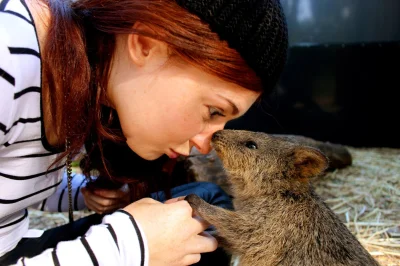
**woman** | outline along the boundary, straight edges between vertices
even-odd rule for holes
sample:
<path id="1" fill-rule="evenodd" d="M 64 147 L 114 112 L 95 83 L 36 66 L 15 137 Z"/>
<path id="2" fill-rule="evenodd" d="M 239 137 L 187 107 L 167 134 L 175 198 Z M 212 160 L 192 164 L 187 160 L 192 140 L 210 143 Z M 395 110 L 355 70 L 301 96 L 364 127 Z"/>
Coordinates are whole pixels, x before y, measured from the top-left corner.
<path id="1" fill-rule="evenodd" d="M 285 20 L 278 0 L 205 1 L 191 0 L 80 0 L 75 1 L 55 0 L 2 0 L 0 6 L 0 175 L 0 264 L 43 265 L 189 265 L 199 261 L 202 253 L 213 252 L 217 247 L 216 240 L 204 231 L 209 225 L 194 215 L 186 201 L 175 198 L 164 204 L 147 196 L 153 183 L 146 177 L 146 171 L 155 173 L 153 168 L 147 168 L 142 176 L 133 178 L 129 174 L 140 166 L 131 163 L 123 168 L 132 170 L 122 173 L 117 166 L 118 160 L 107 154 L 108 147 L 130 148 L 135 156 L 159 168 L 166 165 L 162 159 L 166 156 L 174 160 L 180 155 L 187 156 L 193 147 L 204 153 L 210 152 L 210 138 L 215 131 L 222 129 L 227 122 L 244 114 L 262 93 L 269 93 L 275 84 L 285 63 L 287 40 Z M 123 183 L 129 181 L 134 202 L 122 208 L 126 193 L 116 190 L 83 189 L 83 193 L 87 206 L 99 212 L 118 210 L 99 221 L 83 221 L 89 225 L 73 224 L 78 227 L 76 238 L 61 236 L 65 231 L 43 235 L 37 246 L 44 251 L 31 254 L 23 246 L 27 239 L 28 222 L 26 208 L 51 196 L 60 184 L 65 163 L 69 172 L 71 158 L 78 154 L 85 145 L 87 153 L 83 167 L 88 176 L 93 168 L 103 177 Z M 43 238 L 56 243 L 42 245 Z"/>

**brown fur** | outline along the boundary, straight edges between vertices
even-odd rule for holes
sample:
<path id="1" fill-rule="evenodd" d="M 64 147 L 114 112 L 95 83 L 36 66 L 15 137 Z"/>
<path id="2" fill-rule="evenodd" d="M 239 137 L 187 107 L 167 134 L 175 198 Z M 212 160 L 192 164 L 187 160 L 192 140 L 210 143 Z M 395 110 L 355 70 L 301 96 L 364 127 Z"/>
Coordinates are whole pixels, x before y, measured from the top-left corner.
<path id="1" fill-rule="evenodd" d="M 328 142 L 324 142 L 320 141 L 307 137 L 299 135 L 285 135 L 275 134 L 270 136 L 282 138 L 289 141 L 302 145 L 313 147 L 321 151 L 329 160 L 329 167 L 326 169 L 330 171 L 337 169 L 344 168 L 352 164 L 352 157 L 350 153 L 346 147 L 342 145 Z"/>
<path id="2" fill-rule="evenodd" d="M 214 134 L 212 144 L 222 161 L 233 189 L 235 212 L 210 205 L 195 195 L 190 195 L 186 198 L 196 212 L 207 221 L 214 225 L 218 232 L 216 236 L 220 245 L 233 255 L 240 257 L 240 266 L 261 266 L 280 265 L 295 266 L 300 265 L 313 266 L 350 265 L 354 266 L 379 265 L 362 246 L 342 222 L 314 191 L 309 180 L 324 171 L 328 165 L 327 159 L 319 150 L 262 133 L 245 131 L 223 130 Z"/>

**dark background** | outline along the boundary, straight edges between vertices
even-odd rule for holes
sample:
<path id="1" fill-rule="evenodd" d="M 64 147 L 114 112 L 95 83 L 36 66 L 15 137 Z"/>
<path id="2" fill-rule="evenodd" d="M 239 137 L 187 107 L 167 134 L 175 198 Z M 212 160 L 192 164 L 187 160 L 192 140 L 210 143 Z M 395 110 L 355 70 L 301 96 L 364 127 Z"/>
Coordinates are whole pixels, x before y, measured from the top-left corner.
<path id="1" fill-rule="evenodd" d="M 289 33 L 289 53 L 288 60 L 280 81 L 272 95 L 263 97 L 262 102 L 253 106 L 245 116 L 229 123 L 226 128 L 244 129 L 272 133 L 297 134 L 311 137 L 322 141 L 328 141 L 358 147 L 387 147 L 400 148 L 400 131 L 399 127 L 400 105 L 400 0 L 281 0 L 287 18 Z"/>

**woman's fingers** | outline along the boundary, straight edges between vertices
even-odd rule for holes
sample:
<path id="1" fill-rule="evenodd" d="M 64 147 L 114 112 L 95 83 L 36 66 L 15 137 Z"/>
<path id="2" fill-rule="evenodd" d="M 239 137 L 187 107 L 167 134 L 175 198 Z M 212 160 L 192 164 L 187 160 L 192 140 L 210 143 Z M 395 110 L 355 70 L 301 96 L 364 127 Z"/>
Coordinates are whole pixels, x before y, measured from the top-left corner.
<path id="1" fill-rule="evenodd" d="M 100 205 L 100 204 L 95 201 L 93 201 L 90 197 L 86 197 L 85 199 L 85 203 L 88 208 L 89 209 L 95 212 L 100 214 L 104 213 L 107 209 L 107 206 Z"/>
<path id="2" fill-rule="evenodd" d="M 189 254 L 184 257 L 182 261 L 183 265 L 191 265 L 196 263 L 200 261 L 201 257 L 201 254 Z"/>
<path id="3" fill-rule="evenodd" d="M 105 198 L 94 193 L 86 188 L 82 188 L 81 191 L 84 194 L 85 198 L 89 199 L 92 201 L 93 201 L 102 206 L 108 206 L 113 205 L 119 201 L 117 199 Z"/>
<path id="4" fill-rule="evenodd" d="M 93 192 L 96 195 L 103 198 L 112 199 L 120 199 L 126 196 L 127 192 L 127 191 L 122 190 L 118 189 L 114 190 L 96 189 L 94 189 Z"/>
<path id="5" fill-rule="evenodd" d="M 90 199 L 87 199 L 85 202 L 86 206 L 91 210 L 94 211 L 99 214 L 109 213 L 118 209 L 121 208 L 125 207 L 125 204 L 117 203 L 113 205 L 109 205 L 107 206 L 101 205 L 98 203 Z"/>
<path id="6" fill-rule="evenodd" d="M 178 201 L 184 200 L 185 198 L 185 196 L 182 196 L 178 197 L 166 200 L 164 203 L 167 204 L 174 203 Z"/>
<path id="7" fill-rule="evenodd" d="M 100 214 L 113 211 L 119 208 L 124 207 L 129 203 L 125 201 L 118 198 L 105 198 L 94 193 L 86 188 L 82 188 L 81 191 L 84 197 L 84 200 L 87 207 L 95 212 Z M 117 193 L 110 193 L 106 195 L 117 195 Z"/>
<path id="8" fill-rule="evenodd" d="M 193 237 L 188 243 L 187 248 L 187 252 L 189 253 L 196 254 L 200 253 L 211 252 L 216 250 L 218 246 L 218 243 L 216 239 L 212 236 L 206 232 L 203 232 Z"/>
<path id="9" fill-rule="evenodd" d="M 204 231 L 211 226 L 210 225 L 206 220 L 205 220 L 199 216 L 195 214 L 193 214 L 193 220 L 197 223 L 197 227 L 195 227 L 197 231 L 195 232 L 198 234 L 199 234 Z"/>

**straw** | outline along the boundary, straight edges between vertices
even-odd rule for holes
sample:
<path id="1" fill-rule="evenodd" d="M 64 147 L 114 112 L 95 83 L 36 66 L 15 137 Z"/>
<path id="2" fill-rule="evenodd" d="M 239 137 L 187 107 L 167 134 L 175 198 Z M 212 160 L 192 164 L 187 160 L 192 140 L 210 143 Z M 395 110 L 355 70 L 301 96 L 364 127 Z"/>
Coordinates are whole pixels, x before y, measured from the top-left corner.
<path id="1" fill-rule="evenodd" d="M 347 147 L 352 155 L 353 159 L 353 165 L 343 169 L 338 169 L 325 175 L 314 182 L 317 193 L 323 197 L 328 205 L 342 220 L 359 241 L 382 266 L 389 266 L 400 265 L 400 150 L 387 148 L 361 148 Z"/>

